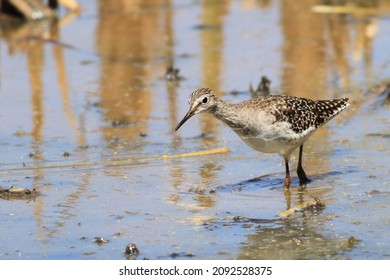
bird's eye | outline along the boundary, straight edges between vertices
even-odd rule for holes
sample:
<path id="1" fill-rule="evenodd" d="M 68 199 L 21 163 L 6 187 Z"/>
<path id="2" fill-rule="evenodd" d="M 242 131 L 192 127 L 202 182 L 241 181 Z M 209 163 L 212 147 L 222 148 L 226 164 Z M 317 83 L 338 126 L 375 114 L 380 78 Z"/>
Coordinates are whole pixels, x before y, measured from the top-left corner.
<path id="1" fill-rule="evenodd" d="M 204 104 L 208 103 L 208 99 L 209 101 L 208 97 L 204 97 L 202 101 L 203 105 Z"/>

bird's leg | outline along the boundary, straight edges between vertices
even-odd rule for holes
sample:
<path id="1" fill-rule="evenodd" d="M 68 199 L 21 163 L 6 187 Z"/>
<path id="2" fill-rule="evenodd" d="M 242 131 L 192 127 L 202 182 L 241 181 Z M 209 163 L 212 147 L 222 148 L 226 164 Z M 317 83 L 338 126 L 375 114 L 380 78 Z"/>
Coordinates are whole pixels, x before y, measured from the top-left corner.
<path id="1" fill-rule="evenodd" d="M 285 159 L 286 175 L 284 182 L 284 188 L 289 189 L 291 181 L 289 169 L 289 166 L 288 159 Z"/>
<path id="2" fill-rule="evenodd" d="M 306 175 L 306 174 L 302 166 L 302 159 L 303 147 L 303 143 L 300 147 L 299 152 L 299 157 L 297 169 L 297 174 L 299 178 L 300 182 L 300 184 L 303 184 L 311 181 Z"/>

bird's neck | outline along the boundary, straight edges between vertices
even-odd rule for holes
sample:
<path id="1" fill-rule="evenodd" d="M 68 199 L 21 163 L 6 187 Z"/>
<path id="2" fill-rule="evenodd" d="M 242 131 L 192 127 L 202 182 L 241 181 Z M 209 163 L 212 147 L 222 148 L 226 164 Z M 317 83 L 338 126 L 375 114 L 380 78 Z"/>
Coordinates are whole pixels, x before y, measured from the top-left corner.
<path id="1" fill-rule="evenodd" d="M 218 100 L 215 109 L 212 113 L 215 117 L 223 122 L 231 128 L 236 131 L 241 129 L 243 126 L 242 122 L 242 118 L 240 118 L 240 110 L 236 110 L 236 108 L 237 104 L 233 104 L 226 102 L 222 100 Z"/>
<path id="2" fill-rule="evenodd" d="M 215 108 L 212 113 L 216 118 L 221 120 L 224 121 L 224 119 L 228 118 L 231 112 L 234 105 L 225 101 L 221 100 L 218 100 L 216 105 Z"/>

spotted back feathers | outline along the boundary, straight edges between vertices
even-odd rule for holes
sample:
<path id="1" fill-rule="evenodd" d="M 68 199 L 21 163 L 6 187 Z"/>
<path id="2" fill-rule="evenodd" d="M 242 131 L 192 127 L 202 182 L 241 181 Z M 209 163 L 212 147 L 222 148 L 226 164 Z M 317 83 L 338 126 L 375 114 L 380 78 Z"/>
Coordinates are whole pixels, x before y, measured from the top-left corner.
<path id="1" fill-rule="evenodd" d="M 314 100 L 289 96 L 273 96 L 276 98 L 280 98 L 280 101 L 273 104 L 273 109 L 269 112 L 275 116 L 275 122 L 284 121 L 291 123 L 291 129 L 296 133 L 300 133 L 312 127 L 315 129 L 326 123 L 342 111 L 348 106 L 348 98 L 344 98 L 328 100 Z"/>

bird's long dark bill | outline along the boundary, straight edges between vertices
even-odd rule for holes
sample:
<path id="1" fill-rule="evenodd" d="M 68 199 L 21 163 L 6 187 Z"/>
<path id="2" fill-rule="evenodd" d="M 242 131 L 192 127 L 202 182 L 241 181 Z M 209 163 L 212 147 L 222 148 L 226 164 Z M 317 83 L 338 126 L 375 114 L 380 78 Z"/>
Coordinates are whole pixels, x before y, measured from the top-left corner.
<path id="1" fill-rule="evenodd" d="M 189 118 L 190 118 L 195 114 L 190 110 L 189 110 L 182 120 L 180 122 L 175 129 L 176 132 Z"/>

